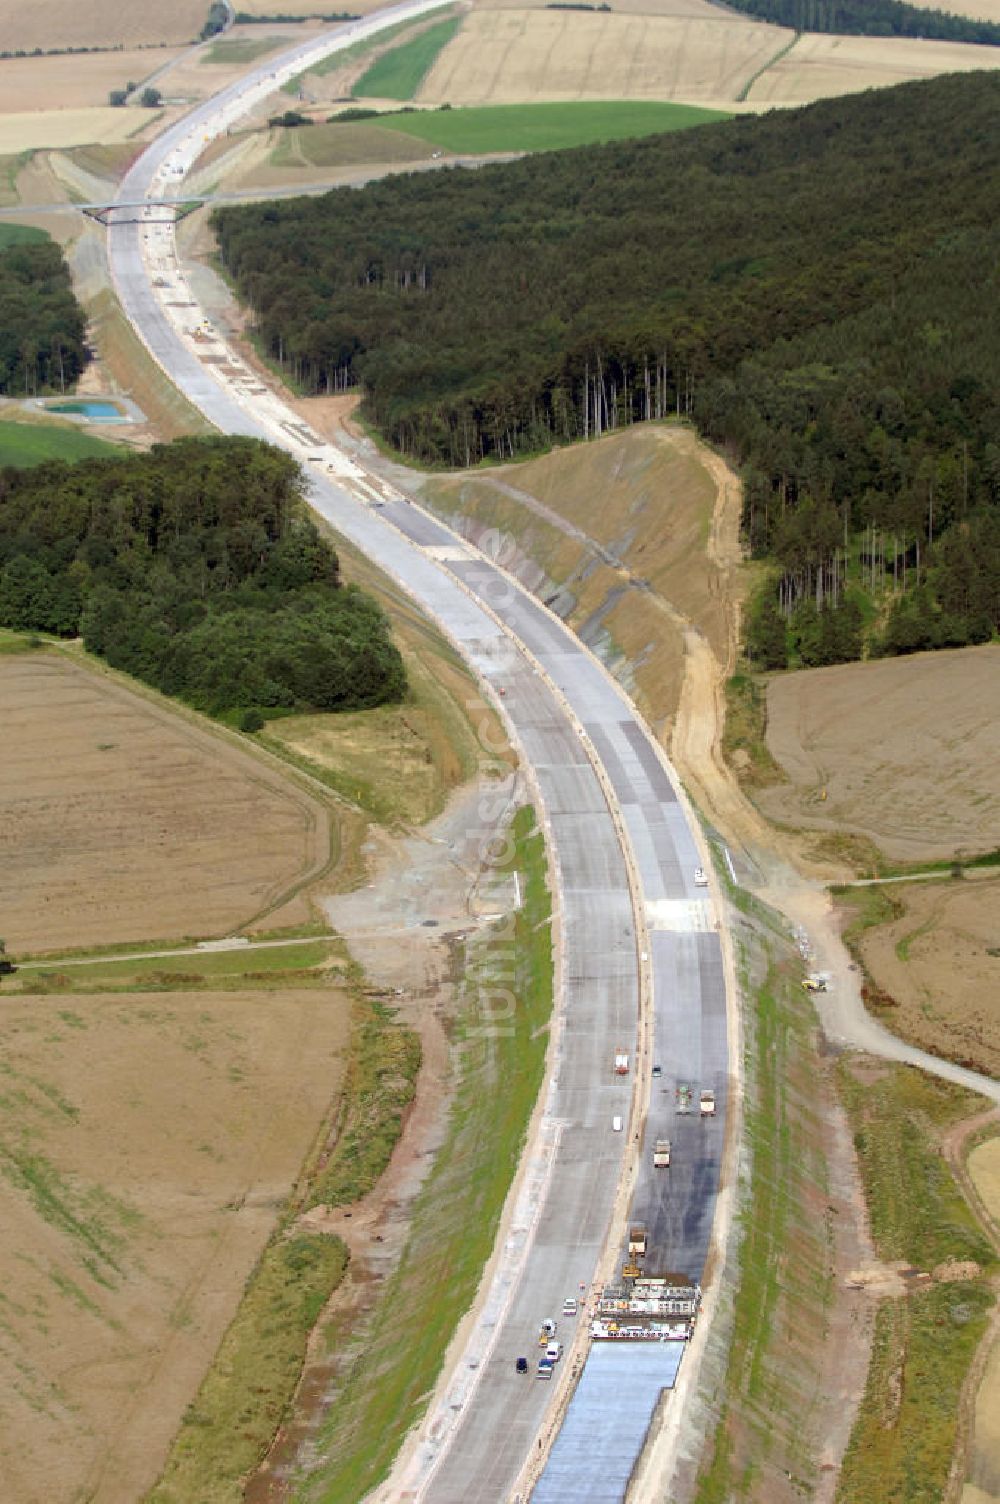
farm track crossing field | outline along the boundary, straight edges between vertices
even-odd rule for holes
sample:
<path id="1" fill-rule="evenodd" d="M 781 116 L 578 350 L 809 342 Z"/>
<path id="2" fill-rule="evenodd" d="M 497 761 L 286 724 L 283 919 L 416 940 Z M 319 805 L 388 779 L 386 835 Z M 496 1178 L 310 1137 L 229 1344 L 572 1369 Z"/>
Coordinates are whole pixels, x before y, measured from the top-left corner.
<path id="1" fill-rule="evenodd" d="M 756 797 L 767 815 L 780 823 L 824 832 L 851 831 L 867 837 L 891 858 L 910 861 L 948 859 L 964 851 L 969 854 L 1000 847 L 1000 761 L 996 754 L 996 729 L 1000 721 L 1000 644 L 797 672 L 772 678 L 767 688 L 767 745 L 790 782 L 760 791 Z"/>
<path id="2" fill-rule="evenodd" d="M 512 9 L 475 9 L 434 64 L 416 97 L 423 104 L 499 104 L 536 99 L 660 99 L 719 106 L 738 103 L 747 85 L 754 81 L 743 109 L 759 109 L 778 104 L 795 104 L 917 78 L 1000 65 L 1000 49 L 897 38 L 864 38 L 808 35 L 797 39 L 791 30 L 707 8 L 694 15 Z"/>
<path id="3" fill-rule="evenodd" d="M 500 104 L 538 100 L 614 99 L 679 100 L 692 103 L 736 101 L 743 84 L 794 36 L 789 30 L 719 14 L 717 19 L 690 19 L 602 12 L 486 10 L 471 12 L 455 40 L 442 52 L 417 94 L 420 104 Z"/>
<path id="4" fill-rule="evenodd" d="M 11 997 L 4 1000 L 4 1090 L 0 1097 L 0 1286 L 3 1309 L 0 1342 L 0 1475 L 8 1504 L 69 1504 L 83 1497 L 104 1504 L 134 1504 L 154 1482 L 171 1441 L 229 1322 L 279 1210 L 338 1095 L 351 1003 L 337 989 L 320 987 L 285 991 L 140 993 Z"/>
<path id="5" fill-rule="evenodd" d="M 955 72 L 973 71 L 1000 67 L 1000 48 L 922 39 L 804 35 L 754 82 L 747 98 L 752 105 L 801 105 L 815 100 Z"/>
<path id="6" fill-rule="evenodd" d="M 157 0 L 132 0 L 128 5 L 111 0 L 45 0 L 44 4 L 27 4 L 22 0 L 0 0 L 0 34 L 3 49 L 9 51 L 79 47 L 135 47 L 145 45 L 186 43 L 196 39 L 208 15 L 208 0 L 170 0 L 169 5 Z"/>
<path id="7" fill-rule="evenodd" d="M 330 836 L 328 814 L 318 802 L 254 758 L 157 702 L 143 698 L 117 681 L 54 654 L 40 652 L 0 658 L 0 684 L 4 706 L 4 756 L 0 765 L 0 809 L 6 855 L 0 873 L 0 905 L 6 942 L 12 952 L 57 952 L 73 948 L 226 933 L 248 922 L 328 861 Z M 282 911 L 283 922 L 295 925 L 309 917 L 304 898 Z"/>
<path id="8" fill-rule="evenodd" d="M 0 99 L 4 113 L 78 109 L 107 106 L 110 91 L 124 88 L 129 81 L 141 83 L 154 72 L 180 55 L 179 49 L 156 49 L 102 52 L 85 55 L 62 55 L 32 58 L 0 59 Z M 151 113 L 137 106 L 124 107 L 114 112 L 130 122 L 130 129 L 138 128 Z"/>

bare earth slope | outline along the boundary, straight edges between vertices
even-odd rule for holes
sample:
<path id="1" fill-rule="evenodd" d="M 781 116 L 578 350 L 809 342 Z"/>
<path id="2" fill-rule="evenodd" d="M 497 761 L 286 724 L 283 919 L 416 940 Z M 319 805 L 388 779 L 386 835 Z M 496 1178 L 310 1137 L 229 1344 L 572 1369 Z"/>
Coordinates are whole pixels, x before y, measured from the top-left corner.
<path id="1" fill-rule="evenodd" d="M 767 687 L 768 746 L 791 782 L 760 792 L 759 805 L 779 823 L 826 831 L 851 830 L 869 837 L 891 858 L 907 860 L 948 859 L 964 850 L 970 854 L 1000 847 L 1000 760 L 997 756 L 996 729 L 1000 721 L 1000 644 L 827 668 L 776 677 Z"/>
<path id="2" fill-rule="evenodd" d="M 222 934 L 251 920 L 303 877 L 326 863 L 329 849 L 329 820 L 317 802 L 246 753 L 103 676 L 50 653 L 0 657 L 0 686 L 4 708 L 4 754 L 0 764 L 0 817 L 5 853 L 0 872 L 0 929 L 11 951 L 52 952 L 71 948 L 192 935 Z M 305 907 L 299 915 L 283 914 L 286 924 L 307 918 Z"/>

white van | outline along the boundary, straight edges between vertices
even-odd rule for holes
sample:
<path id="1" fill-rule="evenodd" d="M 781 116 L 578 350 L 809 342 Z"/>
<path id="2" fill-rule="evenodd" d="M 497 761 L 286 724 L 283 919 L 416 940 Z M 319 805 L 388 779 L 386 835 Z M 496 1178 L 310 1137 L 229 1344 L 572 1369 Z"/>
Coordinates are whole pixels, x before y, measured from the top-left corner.
<path id="1" fill-rule="evenodd" d="M 623 1128 L 623 1118 L 619 1115 L 614 1115 L 612 1121 L 612 1128 L 614 1132 L 621 1132 Z"/>

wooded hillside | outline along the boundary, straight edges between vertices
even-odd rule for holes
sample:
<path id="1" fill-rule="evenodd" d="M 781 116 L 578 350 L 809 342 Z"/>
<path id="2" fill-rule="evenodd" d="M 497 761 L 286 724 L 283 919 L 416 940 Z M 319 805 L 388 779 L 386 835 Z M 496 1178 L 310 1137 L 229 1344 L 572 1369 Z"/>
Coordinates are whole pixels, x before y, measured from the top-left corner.
<path id="1" fill-rule="evenodd" d="M 868 608 L 849 592 L 894 590 L 920 618 L 879 624 L 878 644 L 890 650 L 978 639 L 1000 620 L 1000 76 L 988 73 L 941 78 L 647 140 L 540 156 L 499 167 L 406 177 L 313 199 L 219 211 L 216 219 L 223 256 L 250 306 L 267 349 L 314 391 L 361 382 L 367 412 L 395 447 L 422 461 L 460 465 L 531 451 L 653 417 L 687 415 L 745 467 L 747 533 L 755 553 L 775 555 L 781 574 L 759 650 L 767 662 L 785 661 L 777 629 L 801 608 L 805 630 L 787 649 L 806 662 L 857 654 Z"/>
<path id="2" fill-rule="evenodd" d="M 69 272 L 59 247 L 50 240 L 13 245 L 0 251 L 0 394 L 11 396 L 32 396 L 47 390 L 63 391 L 75 381 L 85 365 L 84 333 L 85 317 L 73 294 Z"/>
<path id="3" fill-rule="evenodd" d="M 183 439 L 140 456 L 0 471 L 0 626 L 84 637 L 86 645 L 114 666 L 214 714 L 248 708 L 358 709 L 401 698 L 406 685 L 402 662 L 377 602 L 340 582 L 338 557 L 317 532 L 300 498 L 298 465 L 280 450 L 246 438 Z"/>

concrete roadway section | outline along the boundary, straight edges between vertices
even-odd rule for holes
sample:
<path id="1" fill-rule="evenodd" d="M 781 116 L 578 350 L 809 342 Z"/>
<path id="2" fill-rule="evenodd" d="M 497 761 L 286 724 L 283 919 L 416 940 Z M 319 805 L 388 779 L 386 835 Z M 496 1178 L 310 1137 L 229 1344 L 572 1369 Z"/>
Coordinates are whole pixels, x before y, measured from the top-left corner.
<path id="1" fill-rule="evenodd" d="M 678 1172 L 668 1182 L 642 1173 L 635 1209 L 652 1228 L 657 1260 L 698 1278 L 713 1217 L 727 1067 L 719 946 L 710 902 L 692 882 L 698 851 L 665 767 L 626 697 L 567 630 L 489 560 L 319 439 L 207 328 L 178 266 L 170 226 L 132 224 L 109 228 L 111 268 L 124 309 L 155 356 L 186 396 L 223 432 L 250 434 L 281 445 L 306 464 L 311 504 L 346 538 L 374 559 L 437 619 L 481 677 L 493 685 L 541 800 L 556 870 L 561 999 L 545 1113 L 527 1165 L 528 1193 L 517 1204 L 492 1284 L 448 1393 L 425 1421 L 407 1481 L 392 1496 L 494 1501 L 508 1497 L 561 1386 L 515 1375 L 515 1357 L 535 1358 L 538 1323 L 559 1314 L 563 1298 L 593 1284 L 622 1176 L 628 1135 L 612 1131 L 612 1116 L 628 1117 L 635 1075 L 615 1077 L 611 1066 L 616 1048 L 637 1052 L 640 939 L 616 817 L 623 820 L 641 898 L 642 934 L 649 923 L 657 1034 L 668 1093 L 656 1108 L 652 1132 L 658 1136 L 674 1076 L 717 1087 L 721 1116 L 711 1125 L 693 1122 L 678 1133 Z M 190 167 L 205 138 L 225 129 L 316 48 L 312 42 L 241 82 L 170 130 L 143 155 L 122 184 L 122 197 L 155 196 Z M 502 1007 L 486 998 L 483 1027 L 503 1027 Z M 433 7 L 419 3 L 382 17 L 386 21 Z M 600 778 L 587 751 L 603 764 Z"/>

